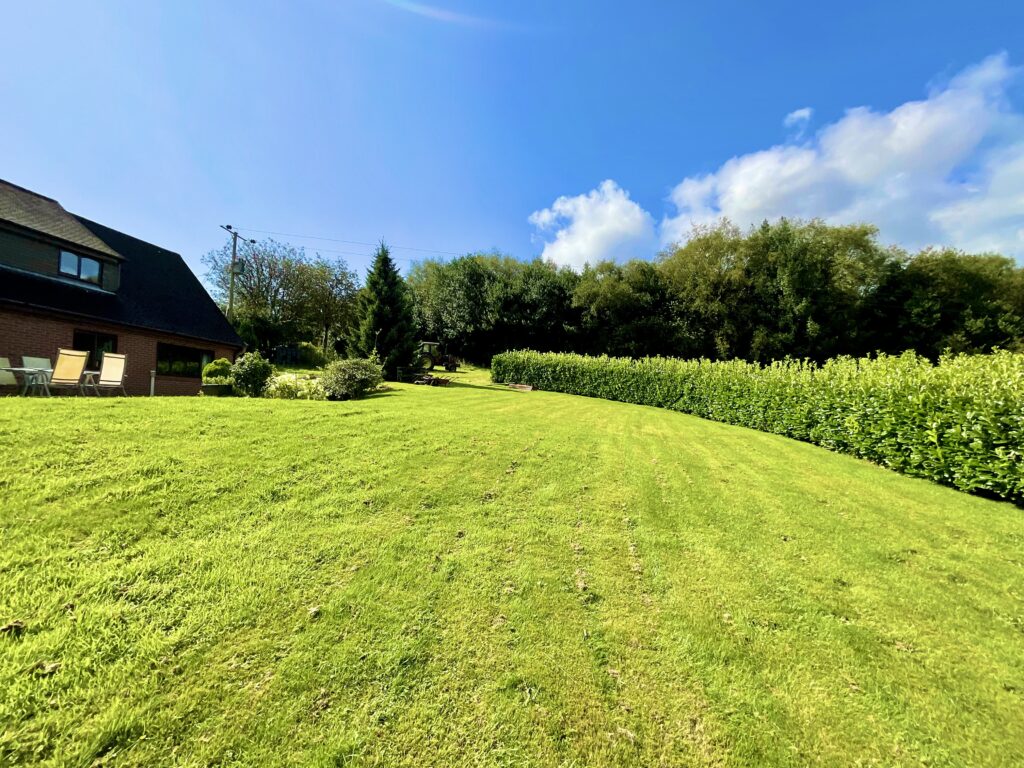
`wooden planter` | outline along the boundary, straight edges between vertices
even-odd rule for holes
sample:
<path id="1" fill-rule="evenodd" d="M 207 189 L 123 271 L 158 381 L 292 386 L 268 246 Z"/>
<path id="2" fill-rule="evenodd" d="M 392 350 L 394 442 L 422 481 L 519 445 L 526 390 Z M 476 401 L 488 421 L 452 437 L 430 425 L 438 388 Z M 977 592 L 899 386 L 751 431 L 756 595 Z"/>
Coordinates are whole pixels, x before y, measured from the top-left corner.
<path id="1" fill-rule="evenodd" d="M 227 397 L 233 395 L 233 384 L 201 384 L 201 394 L 205 396 L 214 397 Z"/>

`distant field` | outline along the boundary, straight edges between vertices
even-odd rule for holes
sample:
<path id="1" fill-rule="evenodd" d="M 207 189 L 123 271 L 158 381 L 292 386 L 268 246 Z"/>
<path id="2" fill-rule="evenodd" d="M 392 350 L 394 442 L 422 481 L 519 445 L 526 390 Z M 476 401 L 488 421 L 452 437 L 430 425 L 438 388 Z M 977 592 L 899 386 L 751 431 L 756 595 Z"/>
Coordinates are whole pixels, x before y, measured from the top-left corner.
<path id="1" fill-rule="evenodd" d="M 486 371 L 472 371 L 446 389 L 400 385 L 364 401 L 342 403 L 196 398 L 0 399 L 0 765 L 357 765 L 406 766 L 913 765 L 991 766 L 1024 764 L 1024 512 L 787 439 L 651 408 L 542 392 L 521 393 L 490 386 Z"/>

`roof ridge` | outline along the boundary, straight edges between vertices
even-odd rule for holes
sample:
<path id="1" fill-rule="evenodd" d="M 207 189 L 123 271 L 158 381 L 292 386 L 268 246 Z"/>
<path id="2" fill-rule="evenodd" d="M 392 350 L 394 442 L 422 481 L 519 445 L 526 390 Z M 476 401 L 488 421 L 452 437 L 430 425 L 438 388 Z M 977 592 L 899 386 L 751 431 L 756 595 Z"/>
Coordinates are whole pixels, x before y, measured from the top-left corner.
<path id="1" fill-rule="evenodd" d="M 0 220 L 21 228 L 33 231 L 71 250 L 85 249 L 102 257 L 123 258 L 119 254 L 81 222 L 78 218 L 68 211 L 58 200 L 9 182 L 3 179 L 0 183 Z"/>
<path id="2" fill-rule="evenodd" d="M 163 253 L 170 254 L 183 258 L 180 253 L 163 247 L 90 219 L 84 216 L 71 212 L 68 213 L 91 231 L 91 227 L 95 226 L 108 231 L 113 232 L 120 236 L 127 238 Z M 93 234 L 100 238 L 100 240 L 106 242 L 100 235 L 93 231 Z"/>
<path id="3" fill-rule="evenodd" d="M 5 179 L 0 178 L 0 183 L 4 184 L 42 199 L 55 203 L 63 209 L 63 207 L 57 199 L 44 195 L 35 191 L 9 181 Z"/>

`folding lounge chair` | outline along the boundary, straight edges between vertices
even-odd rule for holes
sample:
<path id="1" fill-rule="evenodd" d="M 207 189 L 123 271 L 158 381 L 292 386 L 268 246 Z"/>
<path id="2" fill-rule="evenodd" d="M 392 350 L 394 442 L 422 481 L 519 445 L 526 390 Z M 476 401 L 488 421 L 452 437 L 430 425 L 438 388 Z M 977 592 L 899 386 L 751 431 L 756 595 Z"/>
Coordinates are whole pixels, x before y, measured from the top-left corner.
<path id="1" fill-rule="evenodd" d="M 122 395 L 127 396 L 123 383 L 126 373 L 126 355 L 104 352 L 98 380 L 91 385 L 93 389 L 98 396 L 101 389 L 113 390 L 120 389 Z"/>
<path id="2" fill-rule="evenodd" d="M 57 360 L 48 382 L 43 382 L 43 388 L 47 395 L 51 394 L 51 389 L 77 389 L 80 394 L 85 394 L 82 382 L 82 376 L 88 357 L 88 352 L 75 350 L 59 349 Z"/>

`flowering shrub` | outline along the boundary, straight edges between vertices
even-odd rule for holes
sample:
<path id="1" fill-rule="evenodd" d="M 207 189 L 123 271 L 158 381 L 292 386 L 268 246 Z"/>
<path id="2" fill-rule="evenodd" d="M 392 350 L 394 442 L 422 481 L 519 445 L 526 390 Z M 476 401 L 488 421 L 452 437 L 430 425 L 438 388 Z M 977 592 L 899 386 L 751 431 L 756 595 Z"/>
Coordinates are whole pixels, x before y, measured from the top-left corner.
<path id="1" fill-rule="evenodd" d="M 1024 505 L 1024 354 L 999 351 L 992 354 L 944 356 L 936 365 L 910 352 L 902 355 L 855 359 L 841 356 L 820 366 L 802 361 L 780 361 L 766 366 L 740 361 L 718 362 L 664 358 L 630 359 L 519 351 L 496 355 L 492 361 L 492 378 L 497 382 L 529 384 L 542 389 L 667 408 L 711 419 L 792 437 L 866 459 L 912 476 L 923 477 L 966 491 L 990 493 Z"/>
<path id="2" fill-rule="evenodd" d="M 294 374 L 280 374 L 272 378 L 264 390 L 264 396 L 269 398 L 282 399 L 327 400 L 327 394 L 321 382 L 316 377 L 302 376 Z"/>

